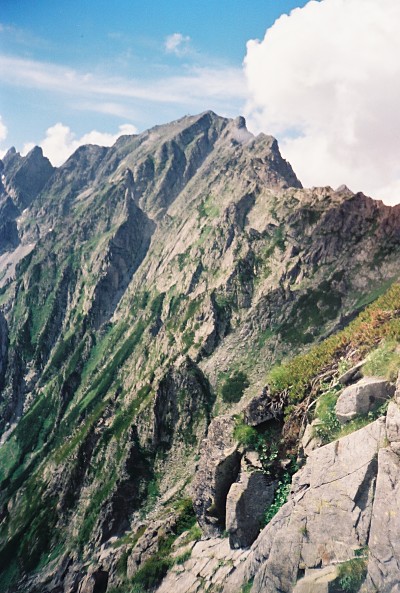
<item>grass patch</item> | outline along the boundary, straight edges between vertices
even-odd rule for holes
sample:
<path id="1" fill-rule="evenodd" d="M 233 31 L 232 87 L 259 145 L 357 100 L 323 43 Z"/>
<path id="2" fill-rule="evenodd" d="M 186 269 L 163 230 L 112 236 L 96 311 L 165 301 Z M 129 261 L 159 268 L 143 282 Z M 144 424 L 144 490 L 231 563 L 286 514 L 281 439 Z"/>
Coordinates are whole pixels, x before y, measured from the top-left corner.
<path id="1" fill-rule="evenodd" d="M 341 429 L 341 425 L 336 416 L 335 409 L 336 404 L 339 394 L 337 390 L 329 390 L 323 394 L 318 401 L 315 414 L 315 417 L 319 419 L 320 423 L 314 429 L 314 433 L 322 442 L 324 444 L 328 443 L 335 439 Z"/>
<path id="2" fill-rule="evenodd" d="M 379 347 L 371 352 L 363 369 L 364 375 L 371 376 L 381 377 L 391 381 L 395 381 L 400 367 L 400 356 L 399 343 L 394 340 L 385 340 Z"/>
<path id="3" fill-rule="evenodd" d="M 272 394 L 286 392 L 290 403 L 302 401 L 309 388 L 311 380 L 328 367 L 339 363 L 340 358 L 347 352 L 357 350 L 359 358 L 370 352 L 383 339 L 400 341 L 400 284 L 396 283 L 382 296 L 365 310 L 343 330 L 325 340 L 306 353 L 299 355 L 284 363 L 273 368 L 267 376 L 267 382 L 271 388 Z"/>

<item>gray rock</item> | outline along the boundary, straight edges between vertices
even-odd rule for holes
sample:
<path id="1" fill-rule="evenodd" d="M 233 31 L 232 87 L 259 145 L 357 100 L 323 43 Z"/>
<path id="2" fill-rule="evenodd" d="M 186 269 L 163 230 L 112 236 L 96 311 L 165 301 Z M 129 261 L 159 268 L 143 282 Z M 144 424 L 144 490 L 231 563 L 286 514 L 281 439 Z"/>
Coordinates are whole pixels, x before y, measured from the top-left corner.
<path id="1" fill-rule="evenodd" d="M 99 569 L 94 572 L 86 576 L 81 582 L 78 589 L 78 593 L 94 593 L 97 591 L 106 591 L 108 582 L 108 572 L 101 569 Z"/>
<path id="2" fill-rule="evenodd" d="M 312 569 L 307 572 L 304 578 L 299 580 L 293 590 L 293 593 L 333 593 L 336 588 L 334 585 L 338 575 L 338 571 L 337 566 L 328 566 L 321 569 Z"/>
<path id="3" fill-rule="evenodd" d="M 235 481 L 239 473 L 240 465 L 240 456 L 237 443 L 233 440 L 234 419 L 231 415 L 216 417 L 210 424 L 207 438 L 203 440 L 200 459 L 193 485 L 193 502 L 198 522 L 206 536 L 210 537 L 218 535 L 225 526 L 226 504 L 227 495 L 231 486 Z"/>
<path id="4" fill-rule="evenodd" d="M 176 564 L 167 575 L 157 590 L 158 593 L 198 593 L 201 591 L 215 593 L 220 590 L 222 582 L 233 573 L 238 574 L 245 559 L 249 555 L 249 550 L 232 550 L 229 545 L 228 539 L 216 538 L 198 542 L 193 546 L 190 558 L 182 565 Z"/>
<path id="5" fill-rule="evenodd" d="M 399 536 L 400 530 L 400 457 L 388 448 L 379 451 L 378 460 L 379 469 L 378 473 L 369 541 L 369 556 L 367 584 L 367 592 L 372 593 L 396 593 L 400 592 L 400 540 Z"/>
<path id="6" fill-rule="evenodd" d="M 400 404 L 400 371 L 397 378 L 397 379 L 394 398 L 396 402 Z"/>
<path id="7" fill-rule="evenodd" d="M 360 415 L 365 415 L 369 412 L 375 409 L 394 394 L 394 386 L 386 380 L 372 377 L 367 377 L 348 387 L 342 392 L 337 401 L 336 406 L 336 414 L 339 421 L 344 424 L 352 420 Z"/>
<path id="8" fill-rule="evenodd" d="M 227 497 L 226 510 L 226 530 L 228 531 L 230 544 L 232 548 L 245 548 L 250 546 L 255 540 L 260 530 L 261 521 L 266 509 L 273 501 L 276 486 L 276 482 L 273 481 L 260 471 L 248 472 L 242 470 L 238 481 L 232 484 Z"/>

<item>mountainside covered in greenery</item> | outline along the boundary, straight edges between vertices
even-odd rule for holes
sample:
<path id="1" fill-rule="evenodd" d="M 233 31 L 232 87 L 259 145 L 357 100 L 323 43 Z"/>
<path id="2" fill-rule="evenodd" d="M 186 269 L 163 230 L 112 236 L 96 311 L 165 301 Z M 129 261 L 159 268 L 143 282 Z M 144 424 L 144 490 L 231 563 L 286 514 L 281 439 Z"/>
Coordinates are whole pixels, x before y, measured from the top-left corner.
<path id="1" fill-rule="evenodd" d="M 256 453 L 264 481 L 260 489 L 272 495 L 262 503 L 278 508 L 287 494 L 305 426 L 312 417 L 314 400 L 325 393 L 326 418 L 321 411 L 320 445 L 340 436 L 340 427 L 328 422 L 332 408 L 325 383 L 336 385 L 339 374 L 379 347 L 385 361 L 397 370 L 400 305 L 399 285 L 400 207 L 389 207 L 344 187 L 303 189 L 290 165 L 281 157 L 275 138 L 248 133 L 243 118 L 230 120 L 208 112 L 154 128 L 139 135 L 121 137 L 113 147 L 82 146 L 59 168 L 53 168 L 37 147 L 24 158 L 11 149 L 1 162 L 0 217 L 0 591 L 95 593 L 152 591 L 188 561 L 190 550 L 175 554 L 176 541 L 195 542 L 203 536 L 220 538 L 227 529 L 226 498 L 247 452 Z M 233 449 L 214 475 L 201 454 L 208 445 L 210 458 L 228 449 Z M 230 534 L 232 549 L 249 547 L 260 528 L 249 538 Z M 203 489 L 212 480 L 213 496 Z"/>

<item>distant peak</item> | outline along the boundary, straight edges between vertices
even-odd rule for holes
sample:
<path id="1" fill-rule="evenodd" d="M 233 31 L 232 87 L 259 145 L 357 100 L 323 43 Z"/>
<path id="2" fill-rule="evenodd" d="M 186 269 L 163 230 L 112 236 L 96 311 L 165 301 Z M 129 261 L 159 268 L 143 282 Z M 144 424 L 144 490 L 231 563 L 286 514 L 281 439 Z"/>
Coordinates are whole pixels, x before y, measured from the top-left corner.
<path id="1" fill-rule="evenodd" d="M 26 158 L 30 158 L 34 157 L 35 158 L 39 157 L 43 158 L 43 152 L 41 147 L 39 146 L 34 146 L 28 153 L 26 156 Z"/>

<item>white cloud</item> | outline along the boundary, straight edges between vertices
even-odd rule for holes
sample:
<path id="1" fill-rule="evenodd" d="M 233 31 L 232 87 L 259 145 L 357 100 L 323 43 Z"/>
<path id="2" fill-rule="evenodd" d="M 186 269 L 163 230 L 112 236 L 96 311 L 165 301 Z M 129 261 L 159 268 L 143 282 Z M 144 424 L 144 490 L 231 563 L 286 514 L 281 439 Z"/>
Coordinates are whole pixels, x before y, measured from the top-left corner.
<path id="1" fill-rule="evenodd" d="M 246 95 L 243 72 L 239 68 L 227 67 L 195 67 L 186 69 L 184 74 L 155 79 L 148 81 L 118 77 L 108 77 L 90 73 L 86 73 L 54 64 L 0 55 L 0 77 L 5 85 L 29 88 L 47 92 L 52 92 L 71 97 L 80 101 L 91 99 L 98 101 L 114 102 L 121 99 L 180 105 L 199 105 L 204 109 L 211 107 L 209 103 L 214 99 L 228 102 L 233 99 L 244 99 Z"/>
<path id="2" fill-rule="evenodd" d="M 0 117 L 0 142 L 4 141 L 7 137 L 8 131 L 6 126 L 3 121 L 1 115 Z"/>
<path id="3" fill-rule="evenodd" d="M 248 42 L 244 66 L 248 84 L 249 98 L 246 109 L 250 127 L 272 133 L 278 137 L 283 154 L 291 163 L 305 185 L 338 185 L 345 183 L 355 191 L 362 191 L 391 203 L 400 202 L 400 59 L 400 36 L 397 31 L 400 20 L 400 0 L 323 0 L 319 2 L 313 0 L 304 7 L 282 17 L 268 30 L 263 41 L 252 40 Z"/>
<path id="4" fill-rule="evenodd" d="M 164 45 L 166 53 L 172 53 L 180 57 L 188 53 L 189 53 L 190 49 L 189 45 L 191 40 L 189 36 L 185 36 L 180 33 L 174 33 L 166 37 Z"/>
<path id="5" fill-rule="evenodd" d="M 79 146 L 87 144 L 94 144 L 102 146 L 110 146 L 122 135 L 136 134 L 137 130 L 132 124 L 124 124 L 120 126 L 117 134 L 105 133 L 94 130 L 85 134 L 79 138 L 66 126 L 61 123 L 56 123 L 55 125 L 47 129 L 45 137 L 39 144 L 42 148 L 45 155 L 49 158 L 53 165 L 58 166 L 64 163 L 68 158 Z M 26 143 L 22 151 L 23 156 L 33 148 L 34 144 Z"/>

